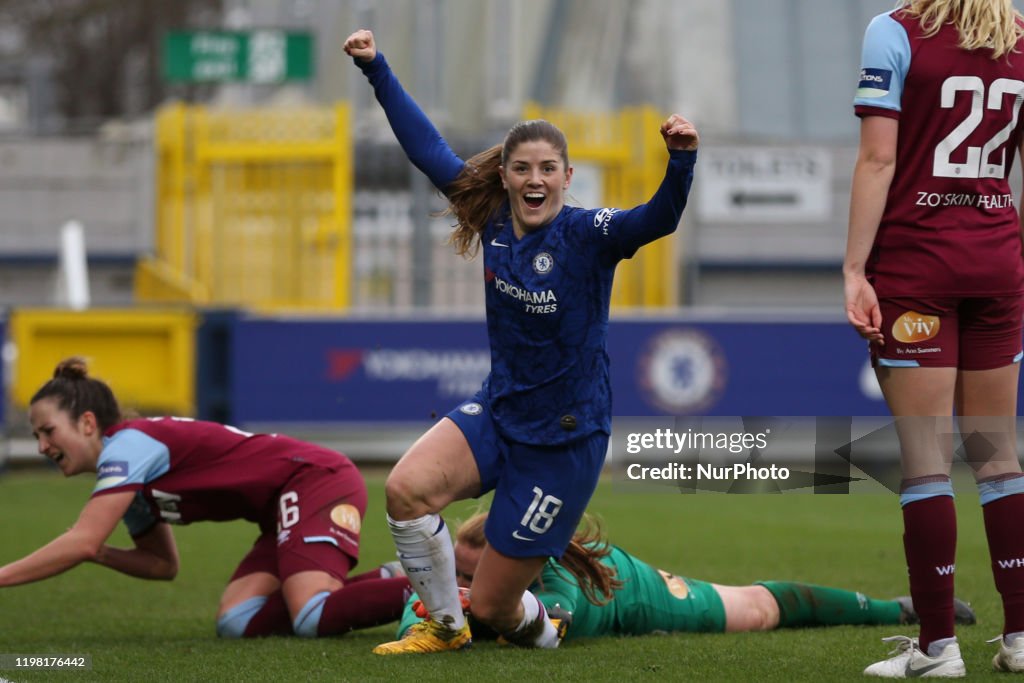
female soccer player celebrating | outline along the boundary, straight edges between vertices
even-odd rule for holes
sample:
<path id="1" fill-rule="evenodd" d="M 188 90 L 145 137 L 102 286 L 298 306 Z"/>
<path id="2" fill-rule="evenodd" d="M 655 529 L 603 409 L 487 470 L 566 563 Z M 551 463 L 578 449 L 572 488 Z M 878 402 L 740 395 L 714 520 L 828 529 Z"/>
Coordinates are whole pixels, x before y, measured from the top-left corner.
<path id="1" fill-rule="evenodd" d="M 1024 281 L 1020 225 L 1007 180 L 1015 152 L 1022 148 L 1021 104 L 1024 99 L 1024 53 L 1022 19 L 1009 0 L 906 0 L 895 10 L 875 18 L 866 31 L 855 111 L 861 118 L 860 149 L 853 180 L 847 251 L 844 266 L 846 310 L 850 323 L 870 342 L 871 357 L 886 401 L 897 422 L 903 476 L 900 499 L 905 526 L 904 543 L 913 601 L 922 620 L 919 641 L 900 636 L 897 656 L 868 667 L 866 674 L 889 677 L 964 675 L 964 664 L 954 632 L 953 597 L 956 524 L 950 477 L 954 408 L 964 440 L 963 450 L 977 477 L 996 586 L 1004 602 L 1004 633 L 993 664 L 1000 669 L 1024 672 L 1024 536 L 1019 530 L 1024 514 L 1024 484 L 1016 451 L 1015 418 L 1021 342 Z"/>
<path id="2" fill-rule="evenodd" d="M 40 453 L 51 459 L 66 476 L 95 471 L 97 479 L 93 493 L 73 527 L 50 543 L 22 559 L 0 567 L 0 587 L 17 585 L 52 577 L 88 560 L 138 578 L 171 580 L 178 571 L 178 551 L 168 523 L 246 519 L 260 525 L 260 536 L 234 573 L 221 599 L 217 622 L 217 635 L 231 638 L 290 633 L 310 637 L 338 634 L 398 619 L 409 583 L 403 578 L 386 578 L 378 569 L 350 579 L 348 572 L 357 563 L 361 522 L 368 498 L 363 478 L 347 456 L 277 434 L 251 434 L 215 423 L 179 418 L 123 419 L 113 393 L 103 381 L 89 377 L 83 360 L 73 358 L 58 364 L 53 377 L 31 398 L 29 416 Z M 135 544 L 131 549 L 114 548 L 105 544 L 122 518 Z"/>
<path id="3" fill-rule="evenodd" d="M 417 441 L 392 470 L 386 484 L 388 519 L 401 561 L 432 617 L 400 641 L 377 646 L 379 655 L 465 648 L 471 639 L 458 599 L 451 540 L 438 513 L 451 502 L 496 491 L 486 531 L 488 543 L 474 581 L 473 615 L 515 644 L 556 647 L 557 634 L 537 599 L 526 590 L 549 556 L 560 556 L 568 544 L 596 484 L 606 454 L 610 424 L 610 385 L 606 338 L 612 279 L 616 264 L 647 243 L 674 231 L 680 219 L 690 187 L 698 142 L 697 130 L 684 118 L 675 114 L 660 126 L 670 156 L 664 181 L 649 203 L 630 210 L 584 210 L 564 205 L 572 174 L 565 135 L 542 119 L 517 123 L 502 143 L 465 161 L 458 157 L 396 80 L 369 30 L 359 30 L 347 38 L 343 47 L 369 79 L 398 140 L 411 161 L 445 194 L 458 224 L 451 239 L 460 255 L 482 250 L 491 371 L 480 392 L 447 415 Z"/>

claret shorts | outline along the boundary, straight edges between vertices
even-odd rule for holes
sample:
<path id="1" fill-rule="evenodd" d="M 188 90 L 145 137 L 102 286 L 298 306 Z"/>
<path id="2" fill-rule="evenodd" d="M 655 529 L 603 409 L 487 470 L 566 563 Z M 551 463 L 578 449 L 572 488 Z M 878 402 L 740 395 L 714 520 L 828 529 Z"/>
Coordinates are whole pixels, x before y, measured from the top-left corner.
<path id="1" fill-rule="evenodd" d="M 953 367 L 965 370 L 989 370 L 1020 362 L 1022 354 L 1022 315 L 1024 311 L 1024 297 L 1019 296 L 966 298 L 956 297 L 925 298 L 909 297 L 879 298 L 885 346 L 871 345 L 872 365 L 878 367 Z"/>

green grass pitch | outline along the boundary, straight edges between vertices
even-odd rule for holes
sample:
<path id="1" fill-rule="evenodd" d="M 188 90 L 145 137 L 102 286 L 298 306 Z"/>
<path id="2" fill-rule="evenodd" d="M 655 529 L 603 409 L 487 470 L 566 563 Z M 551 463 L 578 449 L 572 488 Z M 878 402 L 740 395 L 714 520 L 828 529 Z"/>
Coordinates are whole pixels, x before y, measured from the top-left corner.
<path id="1" fill-rule="evenodd" d="M 175 528 L 182 568 L 175 582 L 145 582 L 89 565 L 42 583 L 0 590 L 0 654 L 89 654 L 92 671 L 0 670 L 0 681 L 371 681 L 376 680 L 525 681 L 743 680 L 758 681 L 863 680 L 860 670 L 889 651 L 879 638 L 901 632 L 899 627 L 844 627 L 743 634 L 686 634 L 570 641 L 557 651 L 525 651 L 480 642 L 470 652 L 422 657 L 381 658 L 371 654 L 372 645 L 392 637 L 394 628 L 383 627 L 323 641 L 276 638 L 244 642 L 217 640 L 213 626 L 218 597 L 230 574 L 255 537 L 255 526 L 241 522 Z M 682 574 L 719 583 L 745 584 L 757 579 L 792 579 L 856 589 L 879 598 L 907 593 L 898 505 L 894 495 L 751 495 L 631 493 L 604 480 L 591 504 L 614 541 L 652 564 Z M 67 481 L 52 471 L 11 471 L 0 477 L 0 565 L 41 546 L 72 524 L 87 496 L 92 482 L 84 476 Z M 994 646 L 983 642 L 1001 632 L 1001 609 L 993 587 L 976 493 L 959 488 L 960 537 L 957 561 L 958 595 L 974 603 L 980 624 L 959 630 L 970 678 L 993 677 L 990 661 Z M 383 473 L 369 474 L 370 508 L 363 530 L 362 568 L 372 567 L 395 556 L 383 520 Z M 460 504 L 445 514 L 450 523 L 469 514 L 472 504 Z M 119 529 L 114 543 L 129 544 L 128 536 Z"/>

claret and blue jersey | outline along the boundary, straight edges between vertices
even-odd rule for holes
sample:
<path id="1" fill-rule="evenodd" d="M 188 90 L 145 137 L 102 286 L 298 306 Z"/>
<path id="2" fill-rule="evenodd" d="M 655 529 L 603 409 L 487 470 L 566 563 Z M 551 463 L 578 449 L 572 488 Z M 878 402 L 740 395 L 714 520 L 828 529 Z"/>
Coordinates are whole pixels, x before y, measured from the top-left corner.
<path id="1" fill-rule="evenodd" d="M 485 296 L 492 368 L 482 391 L 504 436 L 516 442 L 550 445 L 569 442 L 599 431 L 610 432 L 611 394 L 608 358 L 605 347 L 613 274 L 619 260 L 631 257 L 639 247 L 674 231 L 681 217 L 692 180 L 696 151 L 671 151 L 664 182 L 648 203 L 629 210 L 563 208 L 552 222 L 517 239 L 507 205 L 492 218 L 481 238 L 486 292 Z M 380 52 L 372 62 L 356 61 L 369 79 L 395 133 L 409 159 L 443 192 L 458 175 L 464 164 L 394 77 Z"/>
<path id="2" fill-rule="evenodd" d="M 952 23 L 941 27 L 933 37 L 925 37 L 918 18 L 898 10 L 874 17 L 865 34 L 859 82 L 854 101 L 857 116 L 879 116 L 899 120 L 895 170 L 868 269 L 877 290 L 889 296 L 999 296 L 1016 294 L 1024 290 L 1024 265 L 1021 258 L 1018 217 L 1008 180 L 1024 129 L 1020 110 L 1024 97 L 1024 55 L 1018 49 L 994 60 L 989 49 L 966 51 L 958 47 L 959 35 Z"/>
<path id="3" fill-rule="evenodd" d="M 260 524 L 265 531 L 275 528 L 277 509 L 277 495 L 294 475 L 312 466 L 333 472 L 355 467 L 346 457 L 338 453 L 284 436 L 268 434 L 253 434 L 220 424 L 173 417 L 128 420 L 107 430 L 97 465 L 97 479 L 93 496 L 115 492 L 136 491 L 136 496 L 124 519 L 130 533 L 137 537 L 159 521 L 186 524 L 198 521 L 217 521 L 244 519 Z"/>

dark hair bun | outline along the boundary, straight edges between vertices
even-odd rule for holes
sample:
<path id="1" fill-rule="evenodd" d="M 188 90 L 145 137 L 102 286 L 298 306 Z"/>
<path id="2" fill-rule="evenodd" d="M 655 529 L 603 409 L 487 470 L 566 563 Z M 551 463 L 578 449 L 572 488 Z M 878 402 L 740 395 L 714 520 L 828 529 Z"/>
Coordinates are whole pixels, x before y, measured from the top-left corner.
<path id="1" fill-rule="evenodd" d="M 71 357 L 60 362 L 56 367 L 53 376 L 55 378 L 62 378 L 70 380 L 80 380 L 88 378 L 87 368 L 85 359 L 78 357 Z"/>

